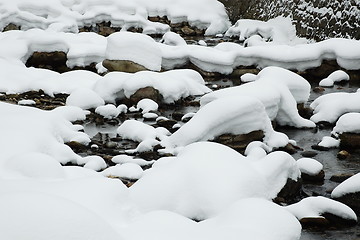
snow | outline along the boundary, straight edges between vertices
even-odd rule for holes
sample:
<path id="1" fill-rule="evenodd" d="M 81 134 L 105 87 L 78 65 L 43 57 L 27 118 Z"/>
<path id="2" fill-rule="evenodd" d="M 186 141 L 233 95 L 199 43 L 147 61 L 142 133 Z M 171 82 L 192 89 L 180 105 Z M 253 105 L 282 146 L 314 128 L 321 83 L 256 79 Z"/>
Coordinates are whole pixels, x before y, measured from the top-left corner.
<path id="1" fill-rule="evenodd" d="M 70 94 L 66 100 L 66 105 L 71 106 L 75 106 L 79 107 L 83 109 L 87 109 L 96 108 L 105 104 L 104 100 L 95 92 L 93 90 L 85 88 L 79 88 Z"/>
<path id="2" fill-rule="evenodd" d="M 331 123 L 335 123 L 338 119 L 340 117 L 346 113 L 353 112 L 360 112 L 360 105 L 358 104 L 360 100 L 360 92 L 350 93 L 340 92 L 335 93 L 330 93 L 319 97 L 312 102 L 310 106 L 314 111 L 314 115 L 310 119 L 316 123 L 324 121 Z"/>
<path id="3" fill-rule="evenodd" d="M 321 141 L 318 145 L 319 146 L 329 148 L 336 148 L 340 146 L 340 140 L 327 136 L 324 136 Z"/>
<path id="4" fill-rule="evenodd" d="M 209 103 L 204 106 L 186 123 L 178 130 L 169 137 L 163 140 L 161 144 L 169 148 L 174 147 L 186 146 L 191 143 L 200 141 L 211 140 L 218 136 L 228 133 L 236 135 L 245 134 L 249 133 L 253 131 L 261 130 L 265 133 L 264 142 L 270 146 L 271 148 L 284 146 L 288 143 L 288 139 L 286 135 L 274 131 L 271 125 L 271 122 L 265 111 L 263 104 L 258 99 L 251 97 L 233 96 L 231 97 L 220 98 Z"/>
<path id="5" fill-rule="evenodd" d="M 255 81 L 238 86 L 218 90 L 205 95 L 200 100 L 201 106 L 205 106 L 210 102 L 216 99 L 226 98 L 230 96 L 250 96 L 259 99 L 265 107 L 267 115 L 269 116 L 270 120 L 276 120 L 279 125 L 287 125 L 301 128 L 304 127 L 316 127 L 313 122 L 303 118 L 299 114 L 297 108 L 297 103 L 302 103 L 306 102 L 310 94 L 310 84 L 302 77 L 288 70 L 277 67 L 268 67 L 259 72 Z"/>
<path id="6" fill-rule="evenodd" d="M 359 185 L 360 179 L 360 173 L 358 173 L 353 176 L 347 179 L 343 182 L 341 183 L 332 191 L 331 196 L 333 198 L 338 198 L 350 193 L 355 193 L 360 191 L 360 183 Z"/>
<path id="7" fill-rule="evenodd" d="M 123 155 L 118 155 L 113 157 L 111 160 L 113 162 L 117 164 L 132 163 L 138 164 L 140 166 L 147 166 L 152 164 L 156 161 L 154 160 L 149 161 L 142 159 L 136 159 L 131 156 L 126 155 L 122 154 Z"/>
<path id="8" fill-rule="evenodd" d="M 191 26 L 195 26 L 201 29 L 206 29 L 206 34 L 213 35 L 223 32 L 228 28 L 230 24 L 224 6 L 219 2 L 212 0 L 210 1 L 202 0 L 195 2 L 189 0 L 175 1 L 159 0 L 150 2 L 143 0 L 137 0 L 130 2 L 123 0 L 117 1 L 113 0 L 103 1 L 86 0 L 74 1 L 63 1 L 59 0 L 45 1 L 16 0 L 2 4 L 3 11 L 0 16 L 1 23 L 0 29 L 3 29 L 7 24 L 12 23 L 21 26 L 22 29 L 39 28 L 54 31 L 76 32 L 83 26 L 91 26 L 97 23 L 111 21 L 112 26 L 120 27 L 124 30 L 134 27 L 142 28 L 144 33 L 152 34 L 157 33 L 163 33 L 169 30 L 169 26 L 165 24 L 149 21 L 148 16 L 166 16 L 173 23 L 178 23 L 186 20 Z"/>
<path id="9" fill-rule="evenodd" d="M 287 210 L 300 220 L 300 219 L 305 218 L 311 218 L 322 217 L 322 214 L 329 213 L 344 219 L 353 220 L 357 221 L 357 217 L 354 211 L 349 207 L 342 203 L 320 196 L 316 197 L 309 197 L 304 199 L 297 203 L 290 205 L 284 208 Z"/>
<path id="10" fill-rule="evenodd" d="M 4 193 L 0 194 L 0 211 L 3 213 L 0 217 L 0 237 L 3 239 L 21 239 L 26 240 L 37 239 L 41 240 L 50 239 L 58 240 L 67 239 L 76 239 L 80 240 L 93 239 L 105 240 L 106 239 L 123 239 L 113 228 L 107 221 L 92 211 L 80 204 L 59 196 L 46 193 L 36 192 L 15 192 Z"/>
<path id="11" fill-rule="evenodd" d="M 272 42 L 276 44 L 290 44 L 305 43 L 307 40 L 300 40 L 296 35 L 296 31 L 295 27 L 292 23 L 292 21 L 288 16 L 287 18 L 279 16 L 266 22 L 258 20 L 246 19 L 242 19 L 238 20 L 235 24 L 226 31 L 225 36 L 233 37 L 238 36 L 241 41 L 243 41 L 255 35 L 257 35 L 264 39 Z"/>
<path id="12" fill-rule="evenodd" d="M 117 132 L 122 138 L 140 142 L 150 138 L 151 139 L 155 139 L 156 137 L 156 132 L 155 128 L 151 126 L 136 120 L 127 120 L 124 122 L 118 127 Z"/>
<path id="13" fill-rule="evenodd" d="M 95 156 L 87 156 L 82 158 L 77 161 L 78 164 L 83 165 L 84 165 L 84 169 L 85 168 L 91 169 L 95 171 L 99 171 L 107 167 L 107 165 L 103 158 L 99 156 L 93 155 Z"/>
<path id="14" fill-rule="evenodd" d="M 0 109 L 2 116 L 0 119 L 0 129 L 2 136 L 0 139 L 0 145 L 2 146 L 2 150 L 0 154 L 1 163 L 7 160 L 16 154 L 24 154 L 34 152 L 46 154 L 52 157 L 61 163 L 76 162 L 80 157 L 73 152 L 68 146 L 64 145 L 64 142 L 77 141 L 84 144 L 88 144 L 90 140 L 88 136 L 82 132 L 78 132 L 79 128 L 75 125 L 72 125 L 66 118 L 61 115 L 59 111 L 45 111 L 30 107 L 13 105 L 5 103 L 0 103 Z"/>
<path id="15" fill-rule="evenodd" d="M 62 167 L 59 162 L 52 157 L 44 153 L 32 152 L 27 153 L 15 155 L 9 158 L 4 164 L 1 170 L 2 174 L 2 178 L 12 178 L 16 179 L 23 178 L 50 179 L 60 179 L 65 177 L 65 173 Z"/>
<path id="16" fill-rule="evenodd" d="M 160 49 L 154 40 L 150 37 L 146 35 L 137 33 L 125 32 L 117 32 L 110 35 L 107 39 L 107 45 L 105 57 L 110 60 L 126 60 L 131 61 L 140 65 L 144 67 L 149 70 L 156 71 L 160 71 L 162 58 Z"/>
<path id="17" fill-rule="evenodd" d="M 250 73 L 246 73 L 244 74 L 240 77 L 241 81 L 245 83 L 247 82 L 251 82 L 256 80 L 257 76 L 258 75 Z"/>
<path id="18" fill-rule="evenodd" d="M 141 109 L 143 114 L 147 113 L 151 111 L 157 111 L 158 109 L 158 104 L 154 101 L 150 99 L 143 99 L 138 102 L 136 107 L 137 109 Z"/>
<path id="19" fill-rule="evenodd" d="M 143 118 L 145 119 L 152 120 L 157 118 L 158 116 L 158 114 L 154 113 L 148 113 L 150 112 L 143 114 Z"/>
<path id="20" fill-rule="evenodd" d="M 117 117 L 120 113 L 121 109 L 116 107 L 115 105 L 111 104 L 107 104 L 103 106 L 99 106 L 95 109 L 95 113 L 96 113 L 102 116 L 107 119 L 112 119 Z"/>
<path id="21" fill-rule="evenodd" d="M 350 78 L 348 74 L 345 72 L 341 70 L 337 70 L 332 73 L 326 78 L 322 80 L 319 82 L 319 86 L 328 87 L 332 87 L 334 84 L 335 83 L 343 81 L 349 81 Z"/>
<path id="22" fill-rule="evenodd" d="M 336 123 L 335 127 L 333 129 L 332 134 L 336 136 L 345 132 L 356 133 L 360 133 L 360 113 L 346 113 L 340 117 Z"/>
<path id="23" fill-rule="evenodd" d="M 142 169 L 138 164 L 134 163 L 125 163 L 123 164 L 118 164 L 114 166 L 110 167 L 106 169 L 102 172 L 103 175 L 109 177 L 109 176 L 114 177 L 124 178 L 129 179 L 139 179 L 141 178 L 143 174 L 143 170 Z"/>
<path id="24" fill-rule="evenodd" d="M 297 179 L 300 173 L 293 158 L 285 152 L 276 152 L 256 161 L 249 161 L 235 150 L 220 144 L 208 142 L 199 142 L 187 146 L 175 157 L 163 158 L 158 160 L 151 169 L 145 171 L 144 175 L 130 189 L 130 198 L 144 211 L 165 210 L 172 211 L 193 219 L 206 219 L 217 215 L 228 206 L 243 198 L 256 197 L 271 199 L 275 197 L 285 184 L 288 178 Z"/>
<path id="25" fill-rule="evenodd" d="M 178 34 L 173 32 L 167 32 L 162 36 L 162 40 L 161 38 L 160 43 L 167 44 L 165 45 L 178 46 L 183 46 L 187 45 L 186 41 Z"/>
<path id="26" fill-rule="evenodd" d="M 321 163 L 314 159 L 310 158 L 301 158 L 297 160 L 297 165 L 302 174 L 303 173 L 307 174 L 311 176 L 314 176 L 318 174 L 323 170 L 323 166 Z"/>
<path id="27" fill-rule="evenodd" d="M 22 106 L 30 105 L 34 105 L 37 103 L 33 100 L 24 100 L 26 99 L 18 101 L 18 105 L 24 105 Z"/>

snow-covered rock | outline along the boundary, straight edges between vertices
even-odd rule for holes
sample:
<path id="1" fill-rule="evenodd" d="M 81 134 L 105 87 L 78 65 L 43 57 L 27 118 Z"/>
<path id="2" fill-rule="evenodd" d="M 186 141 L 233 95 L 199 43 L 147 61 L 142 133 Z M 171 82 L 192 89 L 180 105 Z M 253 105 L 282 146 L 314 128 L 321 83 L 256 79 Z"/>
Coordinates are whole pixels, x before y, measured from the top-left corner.
<path id="1" fill-rule="evenodd" d="M 297 203 L 290 205 L 284 208 L 287 210 L 300 220 L 306 218 L 325 218 L 322 214 L 331 214 L 336 216 L 344 220 L 357 223 L 357 217 L 354 211 L 346 205 L 336 201 L 320 196 L 318 197 L 309 197 L 304 199 Z"/>
<path id="2" fill-rule="evenodd" d="M 128 179 L 132 179 L 136 180 L 141 178 L 143 174 L 143 170 L 142 169 L 138 164 L 129 162 L 130 163 L 118 164 L 116 165 L 108 168 L 103 171 L 102 173 L 104 176 L 111 177 L 115 177 Z"/>
<path id="3" fill-rule="evenodd" d="M 116 105 L 111 104 L 107 104 L 103 106 L 99 106 L 95 109 L 95 113 L 96 113 L 102 116 L 107 119 L 112 119 L 117 117 L 120 113 L 120 109 L 115 106 Z"/>
<path id="4" fill-rule="evenodd" d="M 201 106 L 205 106 L 210 102 L 216 99 L 226 98 L 230 96 L 250 96 L 259 99 L 265 107 L 266 112 L 271 120 L 276 120 L 281 125 L 287 125 L 297 127 L 312 127 L 316 126 L 313 122 L 303 118 L 299 114 L 297 108 L 297 103 L 302 103 L 306 102 L 310 94 L 310 84 L 302 77 L 285 69 L 274 67 L 268 67 L 259 72 L 255 81 L 238 86 L 219 90 L 204 95 L 200 100 Z"/>
<path id="5" fill-rule="evenodd" d="M 332 134 L 336 136 L 338 136 L 343 133 L 345 132 L 350 133 L 355 133 L 359 134 L 360 132 L 360 113 L 356 112 L 357 113 L 353 112 L 351 113 L 347 113 L 341 116 L 336 123 L 335 127 L 333 129 Z"/>
<path id="6" fill-rule="evenodd" d="M 270 120 L 265 111 L 263 104 L 257 99 L 253 97 L 233 96 L 220 98 L 209 103 L 202 107 L 191 119 L 172 135 L 162 141 L 163 145 L 170 148 L 175 147 L 185 146 L 191 143 L 202 141 L 211 140 L 225 133 L 237 135 L 249 133 L 253 131 L 261 130 L 265 133 L 264 142 L 272 148 L 284 146 L 289 142 L 287 136 L 273 130 Z"/>
<path id="7" fill-rule="evenodd" d="M 107 46 L 105 56 L 107 60 L 117 60 L 130 61 L 134 63 L 138 64 L 142 66 L 146 69 L 154 71 L 160 71 L 162 58 L 160 49 L 154 40 L 150 37 L 146 35 L 137 33 L 125 32 L 118 32 L 110 35 L 107 39 Z M 113 70 L 123 71 L 127 71 L 124 69 L 118 68 L 120 69 L 111 69 Z M 131 72 L 137 72 L 135 71 L 128 71 Z M 106 65 L 102 64 L 106 67 Z"/>
<path id="8" fill-rule="evenodd" d="M 310 119 L 315 122 L 319 122 L 324 121 L 331 123 L 335 123 L 343 114 L 351 112 L 360 112 L 360 92 L 350 93 L 340 92 L 335 93 L 330 93 L 319 97 L 312 102 L 310 106 L 314 111 L 314 115 Z"/>
<path id="9" fill-rule="evenodd" d="M 84 26 L 90 26 L 97 23 L 110 21 L 114 27 L 120 27 L 125 30 L 134 27 L 142 28 L 144 33 L 152 34 L 157 33 L 163 33 L 169 30 L 168 25 L 150 21 L 147 17 L 166 16 L 173 23 L 178 23 L 183 21 L 188 22 L 192 26 L 202 29 L 206 29 L 206 34 L 211 35 L 224 32 L 230 25 L 224 6 L 220 2 L 212 0 L 208 1 L 202 0 L 195 2 L 188 0 L 177 1 L 158 0 L 150 2 L 145 0 L 135 0 L 130 3 L 124 0 L 96 1 L 85 0 L 77 1 L 63 1 L 59 0 L 34 2 L 29 0 L 16 0 L 2 5 L 2 13 L 0 16 L 0 29 L 3 29 L 7 24 L 12 23 L 22 27 L 22 29 L 37 28 L 47 29 L 53 31 L 59 31 L 78 32 L 78 29 Z"/>
<path id="10" fill-rule="evenodd" d="M 258 20 L 246 19 L 242 19 L 238 20 L 235 24 L 226 31 L 225 36 L 229 36 L 231 37 L 238 36 L 240 40 L 244 41 L 254 35 L 258 35 L 267 40 L 277 44 L 295 44 L 303 42 L 306 40 L 301 40 L 296 36 L 296 32 L 295 25 L 293 25 L 291 19 L 279 16 L 278 18 L 271 19 L 266 22 Z"/>
<path id="11" fill-rule="evenodd" d="M 154 101 L 150 99 L 141 99 L 137 104 L 137 109 L 141 109 L 143 114 L 147 113 L 151 111 L 157 111 L 158 109 L 158 104 Z"/>
<path id="12" fill-rule="evenodd" d="M 323 170 L 323 166 L 321 163 L 314 159 L 310 158 L 302 158 L 297 160 L 297 164 L 301 173 L 304 173 L 309 175 L 314 176 L 318 174 Z"/>
<path id="13" fill-rule="evenodd" d="M 321 141 L 318 145 L 318 146 L 328 148 L 334 148 L 339 147 L 340 143 L 340 140 L 336 139 L 332 137 L 326 136 L 324 136 Z"/>
<path id="14" fill-rule="evenodd" d="M 106 102 L 113 102 L 118 98 L 120 99 L 125 97 L 129 98 L 139 89 L 147 87 L 152 87 L 159 91 L 165 103 L 172 103 L 180 99 L 193 95 L 200 95 L 212 91 L 207 87 L 206 87 L 203 79 L 200 74 L 193 70 L 184 69 L 180 70 L 174 70 L 160 73 L 154 72 L 142 71 L 134 74 L 115 72 L 110 73 L 105 76 L 95 84 L 94 89 Z"/>
<path id="15" fill-rule="evenodd" d="M 161 38 L 160 42 L 167 45 L 176 46 L 183 46 L 187 45 L 186 41 L 178 34 L 173 32 L 167 32 L 162 36 L 162 40 Z"/>
<path id="16" fill-rule="evenodd" d="M 319 86 L 326 87 L 332 87 L 334 84 L 335 83 L 343 81 L 349 81 L 350 78 L 348 74 L 345 72 L 341 70 L 337 70 L 332 73 L 326 78 L 322 80 L 319 82 Z"/>

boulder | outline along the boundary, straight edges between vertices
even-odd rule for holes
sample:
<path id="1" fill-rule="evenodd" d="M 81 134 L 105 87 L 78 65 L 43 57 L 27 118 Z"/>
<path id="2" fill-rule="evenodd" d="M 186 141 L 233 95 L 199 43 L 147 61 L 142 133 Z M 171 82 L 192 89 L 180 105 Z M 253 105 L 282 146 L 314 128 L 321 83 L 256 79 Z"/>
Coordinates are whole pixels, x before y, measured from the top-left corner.
<path id="1" fill-rule="evenodd" d="M 137 104 L 140 100 L 145 99 L 150 99 L 158 103 L 162 101 L 163 97 L 162 96 L 158 90 L 152 87 L 145 87 L 137 90 L 134 94 L 130 96 L 130 100 L 132 104 Z"/>
<path id="2" fill-rule="evenodd" d="M 337 201 L 341 202 L 348 206 L 358 214 L 360 214 L 360 192 L 354 192 L 352 193 L 348 193 L 339 197 L 334 197 L 333 199 Z"/>
<path id="3" fill-rule="evenodd" d="M 343 149 L 356 149 L 360 148 L 360 134 L 352 133 L 345 133 L 347 132 L 340 134 L 339 139 L 340 137 L 340 147 Z"/>
<path id="4" fill-rule="evenodd" d="M 110 71 L 116 71 L 132 73 L 136 73 L 136 72 L 148 70 L 143 66 L 139 64 L 129 60 L 111 60 L 105 59 L 102 63 L 104 67 L 108 69 Z"/>
<path id="5" fill-rule="evenodd" d="M 217 137 L 212 141 L 219 143 L 220 143 L 229 147 L 243 154 L 248 144 L 254 141 L 262 141 L 264 137 L 264 135 L 263 131 L 259 130 L 257 131 L 253 131 L 247 134 L 236 135 L 230 134 L 224 134 Z"/>

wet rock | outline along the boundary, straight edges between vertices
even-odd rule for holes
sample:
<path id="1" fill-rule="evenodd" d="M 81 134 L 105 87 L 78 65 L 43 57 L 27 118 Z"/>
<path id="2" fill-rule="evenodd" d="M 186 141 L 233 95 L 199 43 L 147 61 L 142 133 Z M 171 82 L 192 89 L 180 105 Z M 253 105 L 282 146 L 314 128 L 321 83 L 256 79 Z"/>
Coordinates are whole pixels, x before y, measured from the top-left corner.
<path id="1" fill-rule="evenodd" d="M 148 70 L 148 69 L 141 65 L 132 61 L 128 60 L 111 60 L 105 59 L 102 63 L 104 67 L 110 71 L 117 71 L 131 73 L 136 73 L 136 72 Z"/>
<path id="2" fill-rule="evenodd" d="M 144 87 L 146 88 L 141 88 L 136 91 L 130 98 L 131 103 L 135 105 L 136 104 L 141 100 L 146 98 L 149 99 L 150 99 L 158 103 L 162 101 L 163 97 L 162 96 L 157 89 L 156 89 L 152 87 Z"/>
<path id="3" fill-rule="evenodd" d="M 105 147 L 108 148 L 113 149 L 117 147 L 117 143 L 112 141 L 108 141 L 110 142 L 106 142 Z"/>
<path id="4" fill-rule="evenodd" d="M 348 193 L 338 198 L 333 198 L 333 199 L 343 203 L 348 206 L 353 210 L 359 215 L 360 213 L 360 192 L 356 192 L 354 193 Z"/>
<path id="5" fill-rule="evenodd" d="M 80 143 L 76 141 L 73 141 L 65 143 L 67 145 L 75 152 L 76 152 L 76 153 L 85 151 L 87 148 L 87 146 L 82 144 L 83 143 Z"/>
<path id="6" fill-rule="evenodd" d="M 322 151 L 328 151 L 330 148 L 322 146 L 315 144 L 316 145 L 312 145 L 311 148 L 315 150 Z"/>
<path id="7" fill-rule="evenodd" d="M 263 131 L 259 130 L 258 131 L 254 131 L 247 134 L 236 135 L 230 134 L 224 134 L 217 137 L 212 141 L 223 144 L 232 148 L 237 151 L 241 153 L 243 153 L 248 144 L 253 141 L 262 141 L 264 135 Z"/>
<path id="8" fill-rule="evenodd" d="M 52 52 L 34 52 L 28 59 L 25 65 L 28 67 L 42 68 L 52 70 L 61 73 L 68 71 L 69 71 L 69 69 L 66 64 L 67 60 L 67 56 L 65 52 L 59 51 L 56 51 Z"/>
<path id="9" fill-rule="evenodd" d="M 181 28 L 181 31 L 183 35 L 190 36 L 194 36 L 196 35 L 196 31 L 189 27 L 189 26 L 185 26 Z"/>
<path id="10" fill-rule="evenodd" d="M 321 87 L 315 87 L 314 89 L 313 87 L 313 92 L 317 93 L 321 93 L 325 91 L 325 88 Z"/>
<path id="11" fill-rule="evenodd" d="M 173 128 L 172 127 L 178 122 L 174 120 L 159 120 L 157 123 L 157 124 L 159 127 L 163 127 L 169 130 Z"/>
<path id="12" fill-rule="evenodd" d="M 338 152 L 337 157 L 338 159 L 343 160 L 349 157 L 350 155 L 350 153 L 345 150 L 341 150 L 343 151 Z"/>
<path id="13" fill-rule="evenodd" d="M 290 154 L 295 154 L 299 149 L 299 148 L 289 143 L 284 147 L 282 147 L 276 150 L 283 151 L 284 151 Z"/>
<path id="14" fill-rule="evenodd" d="M 314 151 L 303 151 L 302 153 L 301 151 L 301 156 L 309 158 L 311 158 L 317 155 L 318 153 Z"/>
<path id="15" fill-rule="evenodd" d="M 299 220 L 303 228 L 307 229 L 310 228 L 324 228 L 329 226 L 329 222 L 326 218 L 320 217 L 307 217 Z"/>
<path id="16" fill-rule="evenodd" d="M 181 120 L 184 115 L 183 113 L 177 112 L 173 112 L 172 114 L 172 118 L 177 121 L 181 121 Z"/>
<path id="17" fill-rule="evenodd" d="M 14 30 L 19 30 L 21 29 L 20 26 L 15 25 L 17 24 L 9 23 L 8 25 L 4 27 L 3 32 Z"/>
<path id="18" fill-rule="evenodd" d="M 352 173 L 342 173 L 340 174 L 336 174 L 330 177 L 330 180 L 334 182 L 340 183 L 353 176 L 355 175 Z"/>
<path id="19" fill-rule="evenodd" d="M 323 183 L 324 181 L 325 176 L 325 172 L 322 170 L 316 175 L 310 175 L 305 173 L 301 173 L 301 178 L 302 178 L 304 182 L 314 183 L 316 184 Z"/>
<path id="20" fill-rule="evenodd" d="M 295 199 L 299 196 L 300 196 L 302 185 L 302 181 L 303 180 L 299 179 L 296 181 L 292 179 L 287 179 L 287 181 L 285 185 L 279 193 L 278 192 L 277 198 L 281 198 L 284 199 L 284 203 L 290 203 L 294 202 L 294 198 Z"/>
<path id="21" fill-rule="evenodd" d="M 343 133 L 339 136 L 340 140 L 340 148 L 345 149 L 356 149 L 360 148 L 360 134 L 350 133 Z"/>

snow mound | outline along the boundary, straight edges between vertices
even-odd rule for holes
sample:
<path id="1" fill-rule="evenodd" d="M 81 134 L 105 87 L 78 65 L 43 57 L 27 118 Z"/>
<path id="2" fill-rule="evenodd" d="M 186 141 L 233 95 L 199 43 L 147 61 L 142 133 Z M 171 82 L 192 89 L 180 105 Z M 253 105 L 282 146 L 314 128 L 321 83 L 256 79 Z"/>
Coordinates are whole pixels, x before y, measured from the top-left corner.
<path id="1" fill-rule="evenodd" d="M 270 240 L 282 239 L 285 240 L 298 240 L 300 237 L 301 227 L 296 218 L 280 207 L 273 203 L 262 199 L 249 198 L 247 199 L 239 200 L 234 205 L 228 206 L 226 210 L 213 218 L 197 223 L 187 218 L 172 212 L 162 210 L 149 212 L 141 216 L 130 223 L 128 228 L 124 229 L 122 234 L 130 239 L 143 239 L 145 238 L 163 240 L 169 239 L 178 240 L 186 239 L 191 240 L 214 240 L 224 238 L 231 240 L 239 239 Z M 144 229 L 140 232 L 138 229 Z"/>
<path id="2" fill-rule="evenodd" d="M 325 121 L 331 123 L 335 123 L 343 114 L 351 112 L 360 112 L 360 105 L 358 104 L 360 101 L 360 92 L 350 93 L 340 92 L 338 93 L 330 93 L 319 97 L 313 102 L 310 105 L 311 108 L 314 109 L 314 115 L 310 119 L 314 122 L 319 123 L 317 122 Z"/>
<path id="3" fill-rule="evenodd" d="M 360 133 L 360 113 L 346 113 L 340 117 L 336 123 L 336 124 L 331 133 L 336 136 L 345 132 L 358 133 Z"/>
<path id="4" fill-rule="evenodd" d="M 300 220 L 300 219 L 304 218 L 321 217 L 322 214 L 329 213 L 344 219 L 353 220 L 357 221 L 357 217 L 354 211 L 349 207 L 344 204 L 331 199 L 320 196 L 317 197 L 309 197 L 304 199 L 299 202 L 285 207 L 286 211 L 287 210 Z"/>
<path id="5" fill-rule="evenodd" d="M 139 121 L 131 119 L 132 120 L 127 120 L 120 125 L 117 130 L 117 132 L 122 138 L 140 142 L 150 139 L 161 138 L 163 137 L 155 128 L 149 125 Z"/>
<path id="6" fill-rule="evenodd" d="M 297 179 L 300 173 L 296 166 L 295 160 L 289 155 L 283 152 L 276 152 L 256 161 L 249 161 L 243 156 L 237 152 L 221 144 L 205 142 L 191 144 L 187 146 L 179 153 L 177 157 L 163 158 L 157 161 L 152 168 L 146 171 L 143 177 L 134 184 L 130 189 L 130 197 L 143 211 L 164 210 L 172 211 L 193 219 L 205 219 L 217 215 L 229 205 L 234 203 L 238 200 L 249 197 L 259 197 L 269 199 L 274 198 L 284 186 L 288 178 Z M 159 194 L 163 197 L 158 198 Z"/>
<path id="7" fill-rule="evenodd" d="M 139 64 L 149 70 L 156 71 L 160 71 L 162 58 L 160 49 L 154 40 L 150 37 L 146 35 L 137 33 L 125 32 L 118 32 L 110 35 L 107 39 L 107 45 L 105 57 L 110 60 L 128 60 Z"/>
<path id="8" fill-rule="evenodd" d="M 316 127 L 313 122 L 303 118 L 299 114 L 297 108 L 297 103 L 302 103 L 306 102 L 310 94 L 310 84 L 302 77 L 285 69 L 277 67 L 268 67 L 259 72 L 255 81 L 238 86 L 219 90 L 204 95 L 200 100 L 201 106 L 205 106 L 210 102 L 217 99 L 226 98 L 230 96 L 250 96 L 259 99 L 265 107 L 267 115 L 269 116 L 270 120 L 276 120 L 279 125 L 287 125 L 297 127 Z"/>
<path id="9" fill-rule="evenodd" d="M 307 174 L 311 176 L 314 176 L 318 174 L 323 170 L 323 166 L 321 163 L 314 159 L 310 158 L 301 158 L 297 160 L 297 165 L 302 174 L 303 173 Z"/>
<path id="10" fill-rule="evenodd" d="M 93 90 L 85 88 L 79 88 L 70 94 L 66 100 L 66 105 L 69 106 L 76 106 L 81 108 L 84 109 L 96 108 L 105 104 L 104 100 L 95 92 Z"/>
<path id="11" fill-rule="evenodd" d="M 0 155 L 1 162 L 5 161 L 16 154 L 24 154 L 34 152 L 46 154 L 54 158 L 61 163 L 76 162 L 80 157 L 73 152 L 64 142 L 77 141 L 84 144 L 88 144 L 90 141 L 89 137 L 84 133 L 78 132 L 79 128 L 77 125 L 73 125 L 57 111 L 45 111 L 29 107 L 20 106 L 4 103 L 0 103 L 0 109 L 2 116 L 0 119 L 0 131 L 3 135 L 0 139 L 0 144 L 2 148 Z"/>
<path id="12" fill-rule="evenodd" d="M 237 35 L 242 42 L 254 35 L 260 36 L 266 40 L 278 44 L 296 44 L 302 41 L 296 37 L 296 28 L 292 23 L 292 19 L 279 16 L 266 22 L 258 20 L 246 19 L 240 19 L 232 26 L 226 31 L 225 36 L 233 37 Z M 302 42 L 304 43 L 304 39 Z"/>
<path id="13" fill-rule="evenodd" d="M 149 161 L 142 159 L 136 159 L 131 156 L 126 155 L 122 154 L 124 155 L 117 155 L 112 158 L 111 161 L 117 164 L 134 163 L 140 166 L 148 166 L 154 163 L 156 161 L 154 160 Z"/>
<path id="14" fill-rule="evenodd" d="M 9 178 L 25 178 L 48 179 L 60 179 L 65 178 L 65 173 L 60 163 L 50 156 L 42 153 L 30 152 L 22 154 L 18 155 L 15 155 L 8 159 L 4 164 L 2 171 L 2 177 Z"/>
<path id="15" fill-rule="evenodd" d="M 0 211 L 3 213 L 0 217 L 0 237 L 3 239 L 15 239 L 30 240 L 35 239 L 42 240 L 51 239 L 55 240 L 72 239 L 84 240 L 91 239 L 97 239 L 101 240 L 110 239 L 123 239 L 106 221 L 96 214 L 85 207 L 74 202 L 61 197 L 49 194 L 25 192 L 13 192 L 0 195 Z"/>
<path id="16" fill-rule="evenodd" d="M 349 193 L 355 193 L 360 191 L 360 173 L 357 173 L 357 174 L 349 178 L 343 182 L 341 183 L 332 191 L 331 196 L 333 198 L 338 198 L 345 195 Z"/>
<path id="17" fill-rule="evenodd" d="M 11 23 L 21 26 L 22 29 L 37 28 L 45 29 L 53 31 L 59 31 L 78 32 L 80 27 L 94 25 L 97 23 L 111 21 L 112 26 L 120 27 L 124 30 L 131 28 L 131 27 L 142 28 L 144 33 L 152 34 L 157 33 L 163 33 L 169 30 L 168 25 L 150 21 L 147 17 L 166 16 L 173 23 L 179 23 L 183 21 L 189 22 L 190 26 L 195 26 L 201 29 L 206 29 L 206 34 L 211 35 L 223 32 L 229 27 L 230 23 L 223 4 L 214 0 L 200 0 L 195 2 L 188 0 L 178 0 L 172 1 L 162 0 L 158 0 L 150 2 L 145 0 L 135 0 L 131 2 L 124 0 L 120 0 L 97 1 L 91 0 L 69 1 L 56 0 L 48 1 L 14 0 L 16 1 L 7 2 L 2 4 L 2 12 L 0 16 L 0 31 L 8 24 Z"/>
<path id="18" fill-rule="evenodd" d="M 263 104 L 257 99 L 252 97 L 235 96 L 231 97 L 221 98 L 211 102 L 204 106 L 186 123 L 178 130 L 169 137 L 162 140 L 162 145 L 169 147 L 174 147 L 185 146 L 191 143 L 202 141 L 211 140 L 223 134 L 232 134 L 237 135 L 249 133 L 253 131 L 261 130 L 265 133 L 264 142 L 270 146 L 271 148 L 284 146 L 288 143 L 288 139 L 286 135 L 274 131 L 271 125 L 271 122 L 265 111 Z"/>

